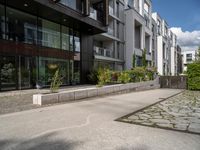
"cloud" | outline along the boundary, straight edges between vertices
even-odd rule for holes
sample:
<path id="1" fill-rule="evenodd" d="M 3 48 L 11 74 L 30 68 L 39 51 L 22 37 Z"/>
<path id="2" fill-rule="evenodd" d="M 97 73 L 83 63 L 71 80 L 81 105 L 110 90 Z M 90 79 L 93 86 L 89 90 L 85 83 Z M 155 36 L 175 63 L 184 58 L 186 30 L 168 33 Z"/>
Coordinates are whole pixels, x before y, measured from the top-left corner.
<path id="1" fill-rule="evenodd" d="M 200 46 L 200 30 L 196 30 L 191 32 L 187 31 L 183 31 L 181 27 L 173 27 L 172 26 L 171 31 L 177 35 L 178 43 L 181 47 L 183 51 L 192 50 L 190 51 L 197 50 L 198 46 Z"/>

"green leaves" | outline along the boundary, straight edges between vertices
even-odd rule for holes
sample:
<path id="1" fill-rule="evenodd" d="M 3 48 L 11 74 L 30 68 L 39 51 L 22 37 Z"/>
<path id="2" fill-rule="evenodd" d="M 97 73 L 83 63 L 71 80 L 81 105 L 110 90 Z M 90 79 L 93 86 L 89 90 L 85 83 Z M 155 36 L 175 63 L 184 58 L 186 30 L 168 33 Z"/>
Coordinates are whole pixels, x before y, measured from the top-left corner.
<path id="1" fill-rule="evenodd" d="M 57 69 L 52 79 L 50 89 L 52 93 L 57 92 L 59 88 L 62 83 L 62 79 L 59 72 L 59 68 L 58 71 Z"/>
<path id="2" fill-rule="evenodd" d="M 189 64 L 187 69 L 188 79 L 188 88 L 191 90 L 200 90 L 200 63 L 191 63 L 193 64 Z"/>

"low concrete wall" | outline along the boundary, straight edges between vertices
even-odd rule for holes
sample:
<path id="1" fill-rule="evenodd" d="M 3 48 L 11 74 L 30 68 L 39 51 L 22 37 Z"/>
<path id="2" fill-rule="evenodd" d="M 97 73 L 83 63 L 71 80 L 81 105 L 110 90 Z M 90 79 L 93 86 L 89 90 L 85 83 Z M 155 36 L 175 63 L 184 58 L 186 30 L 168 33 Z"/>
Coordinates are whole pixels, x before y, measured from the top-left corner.
<path id="1" fill-rule="evenodd" d="M 127 92 L 143 90 L 155 89 L 160 88 L 159 79 L 154 79 L 156 80 L 143 82 L 136 83 L 120 84 L 105 86 L 99 88 L 97 87 L 93 88 L 89 88 L 76 90 L 59 92 L 60 93 L 42 94 L 37 94 L 33 95 L 33 104 L 42 105 L 44 105 L 56 103 L 60 103 L 64 102 L 78 100 L 93 97 L 111 94 L 114 93 L 119 93 L 123 92 L 123 93 Z"/>

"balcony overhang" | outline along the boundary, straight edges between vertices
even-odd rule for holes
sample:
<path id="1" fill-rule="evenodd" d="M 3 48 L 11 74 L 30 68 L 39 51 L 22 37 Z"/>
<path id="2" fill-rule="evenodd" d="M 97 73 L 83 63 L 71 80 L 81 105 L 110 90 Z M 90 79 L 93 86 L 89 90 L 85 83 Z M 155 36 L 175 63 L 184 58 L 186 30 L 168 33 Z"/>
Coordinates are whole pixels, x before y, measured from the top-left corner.
<path id="1" fill-rule="evenodd" d="M 31 14 L 36 15 L 45 19 L 51 20 L 51 21 L 65 25 L 76 28 L 85 32 L 87 32 L 92 35 L 107 32 L 107 28 L 105 24 L 88 17 L 66 6 L 53 2 L 53 0 L 14 0 L 16 1 L 10 0 L 0 0 L 0 2 L 14 8 L 27 12 Z"/>

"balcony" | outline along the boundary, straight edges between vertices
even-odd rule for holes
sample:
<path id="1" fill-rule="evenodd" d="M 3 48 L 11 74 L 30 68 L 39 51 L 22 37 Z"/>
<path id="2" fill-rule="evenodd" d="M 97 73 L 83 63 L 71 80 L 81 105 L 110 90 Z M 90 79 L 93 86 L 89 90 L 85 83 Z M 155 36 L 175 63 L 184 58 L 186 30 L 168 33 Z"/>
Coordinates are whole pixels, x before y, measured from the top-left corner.
<path id="1" fill-rule="evenodd" d="M 109 8 L 109 15 L 113 15 L 112 16 L 114 15 L 114 10 L 110 5 Z"/>
<path id="2" fill-rule="evenodd" d="M 97 20 L 97 10 L 93 9 L 95 8 L 90 7 L 90 13 L 89 17 L 95 20 Z"/>
<path id="3" fill-rule="evenodd" d="M 113 36 L 114 31 L 112 30 L 114 29 L 108 28 L 108 33 L 107 31 L 108 34 Z"/>
<path id="4" fill-rule="evenodd" d="M 107 57 L 113 57 L 113 51 L 103 48 L 95 46 L 94 47 L 94 54 L 97 55 Z"/>

